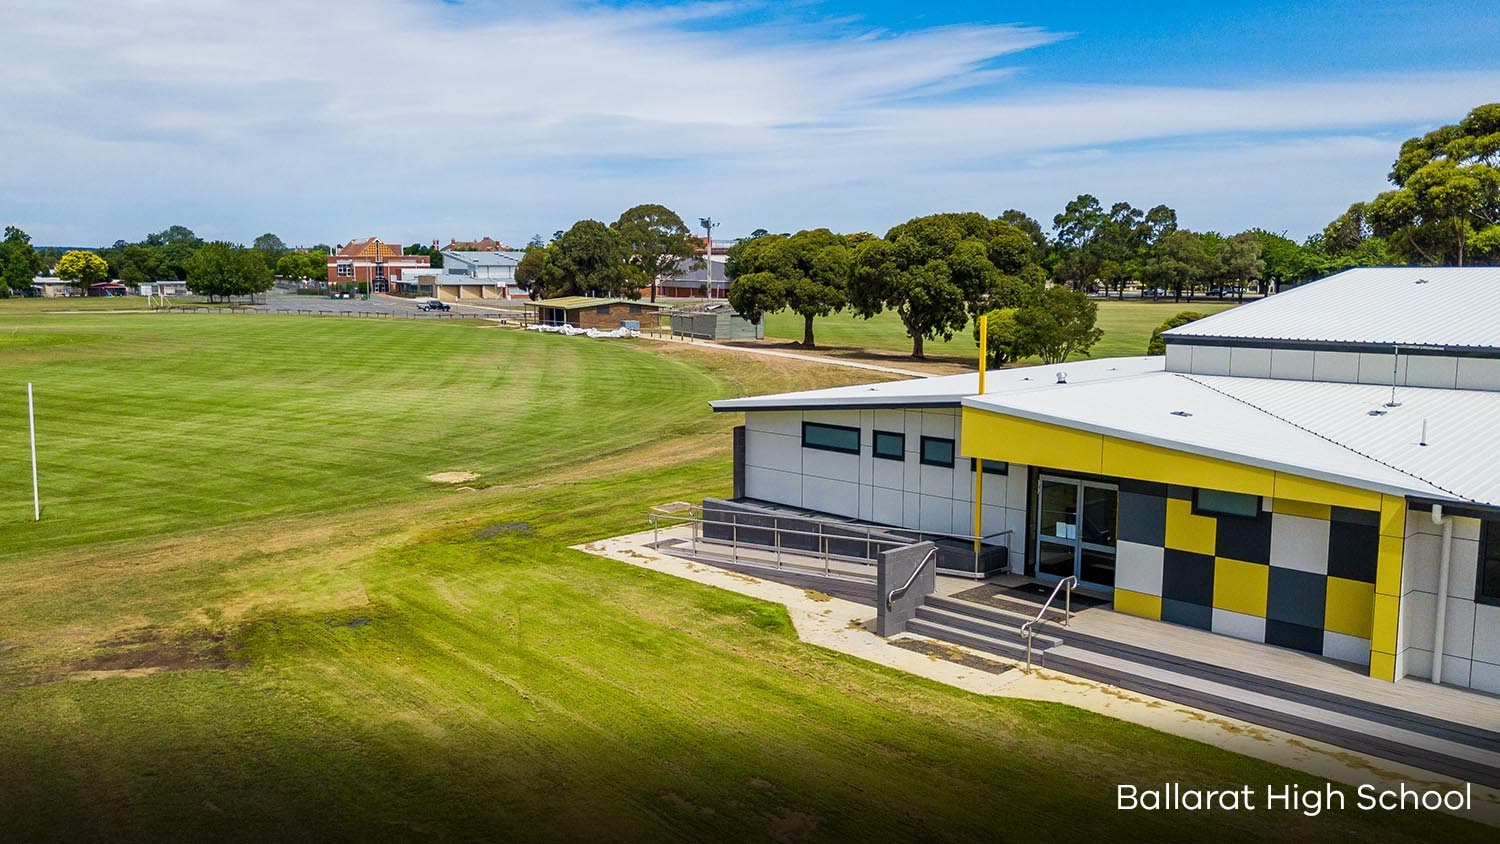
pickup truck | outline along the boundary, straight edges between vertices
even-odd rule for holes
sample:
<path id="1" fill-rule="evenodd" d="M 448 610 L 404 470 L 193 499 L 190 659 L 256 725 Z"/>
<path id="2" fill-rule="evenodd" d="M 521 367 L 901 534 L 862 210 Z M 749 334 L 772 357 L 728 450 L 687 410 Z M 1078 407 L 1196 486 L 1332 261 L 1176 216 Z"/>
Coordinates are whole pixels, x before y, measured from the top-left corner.
<path id="1" fill-rule="evenodd" d="M 417 310 L 428 311 L 450 311 L 451 307 L 445 302 L 431 298 L 417 301 Z"/>

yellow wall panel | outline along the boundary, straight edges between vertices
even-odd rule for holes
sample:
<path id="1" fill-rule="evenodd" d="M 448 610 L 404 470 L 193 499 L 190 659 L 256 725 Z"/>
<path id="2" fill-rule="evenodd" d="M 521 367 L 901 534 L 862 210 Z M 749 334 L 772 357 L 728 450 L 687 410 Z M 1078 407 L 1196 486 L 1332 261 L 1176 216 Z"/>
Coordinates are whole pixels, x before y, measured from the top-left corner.
<path id="1" fill-rule="evenodd" d="M 1378 594 L 1374 596 L 1371 640 L 1373 650 L 1395 654 L 1400 606 L 1400 600 L 1397 596 Z"/>
<path id="2" fill-rule="evenodd" d="M 1398 597 L 1401 593 L 1401 584 L 1405 538 L 1381 535 L 1379 539 L 1375 592 Z"/>
<path id="3" fill-rule="evenodd" d="M 1213 587 L 1213 604 L 1214 608 L 1265 618 L 1267 609 L 1269 566 L 1225 558 L 1216 558 Z"/>
<path id="4" fill-rule="evenodd" d="M 1275 498 L 1286 498 L 1306 502 L 1314 502 L 1337 506 L 1377 511 L 1381 511 L 1383 497 L 1380 493 L 1283 473 L 1276 473 Z"/>
<path id="5" fill-rule="evenodd" d="M 1372 651 L 1369 672 L 1370 677 L 1391 682 L 1395 682 L 1395 658 L 1393 654 L 1376 651 Z"/>
<path id="6" fill-rule="evenodd" d="M 1324 503 L 1314 503 L 1285 498 L 1275 498 L 1272 502 L 1272 511 L 1279 514 L 1297 516 L 1327 521 L 1331 519 L 1331 505 Z"/>
<path id="7" fill-rule="evenodd" d="M 963 455 L 983 459 L 1027 464 L 1041 467 L 1095 474 L 1101 473 L 1102 435 L 970 408 L 963 408 L 960 449 Z"/>
<path id="8" fill-rule="evenodd" d="M 1380 525 L 1380 534 L 1384 536 L 1401 537 L 1405 536 L 1406 510 L 1406 501 L 1399 496 L 1384 494 L 1382 498 Z"/>
<path id="9" fill-rule="evenodd" d="M 1161 618 L 1161 597 L 1117 588 L 1113 591 L 1114 611 L 1132 615 L 1157 620 Z"/>
<path id="10" fill-rule="evenodd" d="M 1336 577 L 1328 577 L 1327 582 L 1324 628 L 1329 631 L 1362 638 L 1370 638 L 1372 629 L 1372 616 L 1374 609 L 1374 589 L 1372 584 Z"/>
<path id="11" fill-rule="evenodd" d="M 1165 546 L 1169 548 L 1212 556 L 1215 552 L 1216 544 L 1216 522 L 1214 518 L 1192 514 L 1192 502 L 1182 499 L 1168 499 L 1166 505 Z"/>
<path id="12" fill-rule="evenodd" d="M 1102 469 L 1103 474 L 1153 482 L 1185 485 L 1255 495 L 1272 495 L 1276 475 L 1272 471 L 1224 460 L 1106 436 L 1103 442 Z"/>

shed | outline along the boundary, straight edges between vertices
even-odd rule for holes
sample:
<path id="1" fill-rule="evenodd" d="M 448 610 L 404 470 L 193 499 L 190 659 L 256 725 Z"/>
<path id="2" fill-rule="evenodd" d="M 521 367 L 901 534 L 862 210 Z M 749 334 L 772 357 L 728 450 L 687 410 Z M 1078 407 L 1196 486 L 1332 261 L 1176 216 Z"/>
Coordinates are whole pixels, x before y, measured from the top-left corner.
<path id="1" fill-rule="evenodd" d="M 122 283 L 111 281 L 90 284 L 87 295 L 93 297 L 118 297 L 128 295 L 128 288 Z"/>
<path id="2" fill-rule="evenodd" d="M 657 327 L 661 307 L 647 302 L 619 299 L 574 296 L 526 302 L 525 307 L 536 310 L 536 322 L 545 325 L 570 325 L 580 328 L 592 328 L 609 331 L 623 326 L 637 330 Z"/>
<path id="3" fill-rule="evenodd" d="M 751 323 L 725 302 L 673 309 L 671 313 L 671 330 L 673 335 L 720 341 L 764 339 L 764 323 Z"/>

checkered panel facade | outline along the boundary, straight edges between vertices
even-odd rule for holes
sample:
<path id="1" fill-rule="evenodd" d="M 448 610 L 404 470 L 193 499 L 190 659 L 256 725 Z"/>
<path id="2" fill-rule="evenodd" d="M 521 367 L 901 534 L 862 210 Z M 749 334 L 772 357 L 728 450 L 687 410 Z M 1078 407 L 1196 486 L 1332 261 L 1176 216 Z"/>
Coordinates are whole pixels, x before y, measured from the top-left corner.
<path id="1" fill-rule="evenodd" d="M 1363 664 L 1370 662 L 1376 575 L 1380 549 L 1380 513 L 1299 501 L 1264 499 L 1254 516 L 1212 514 L 1196 509 L 1194 488 L 1121 480 L 1115 608 L 1119 611 Z"/>

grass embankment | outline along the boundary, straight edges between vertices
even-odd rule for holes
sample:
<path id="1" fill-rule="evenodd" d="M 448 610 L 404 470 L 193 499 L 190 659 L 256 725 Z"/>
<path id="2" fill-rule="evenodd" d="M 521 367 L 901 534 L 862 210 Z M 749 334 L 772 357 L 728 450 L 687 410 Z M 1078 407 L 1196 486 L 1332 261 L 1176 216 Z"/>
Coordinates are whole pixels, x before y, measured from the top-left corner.
<path id="1" fill-rule="evenodd" d="M 1178 312 L 1189 310 L 1212 313 L 1228 309 L 1234 303 L 1199 301 L 1181 303 L 1099 300 L 1098 325 L 1104 332 L 1103 338 L 1090 352 L 1094 358 L 1144 355 L 1152 330 Z M 889 311 L 867 320 L 844 312 L 815 320 L 815 339 L 821 349 L 859 349 L 910 354 L 911 342 L 898 316 Z M 927 341 L 924 351 L 929 358 L 950 358 L 971 364 L 978 354 L 971 326 L 947 341 Z M 803 334 L 803 319 L 798 315 L 784 311 L 766 316 L 766 339 L 801 342 Z"/>
<path id="2" fill-rule="evenodd" d="M 1049 828 L 1083 840 L 1489 840 L 1491 831 L 1443 817 L 1351 814 L 1308 819 L 1294 813 L 1116 814 L 1113 784 L 1182 781 L 1206 787 L 1311 780 L 1273 766 L 1062 706 L 981 698 L 798 643 L 781 608 L 567 550 L 565 545 L 639 528 L 645 505 L 727 491 L 729 419 L 707 415 L 702 400 L 752 389 L 791 389 L 870 374 L 680 347 L 604 343 L 461 326 L 296 319 L 123 316 L 26 323 L 0 359 L 0 382 L 30 377 L 57 393 L 98 390 L 115 414 L 72 406 L 98 434 L 49 453 L 53 483 L 85 486 L 95 464 L 109 468 L 118 506 L 67 511 L 90 537 L 133 536 L 149 508 L 134 505 L 172 485 L 187 513 L 119 542 L 79 542 L 47 526 L 17 526 L 12 485 L 6 487 L 6 553 L 0 564 L 0 814 L 6 839 L 137 840 L 1021 840 Z M 454 465 L 481 467 L 496 484 L 473 492 L 429 491 L 420 475 Z M 129 434 L 144 427 L 170 439 L 169 451 L 218 455 L 163 468 Z M 300 451 L 278 452 L 279 437 L 326 438 L 326 425 L 338 431 L 305 470 Z M 347 441 L 366 429 L 344 415 L 382 423 L 393 440 Z M 257 435 L 222 449 L 224 422 Z M 22 440 L 5 436 L 3 464 L 16 468 Z M 448 436 L 394 441 L 441 423 Z M 426 413 L 423 395 L 448 412 Z"/>

